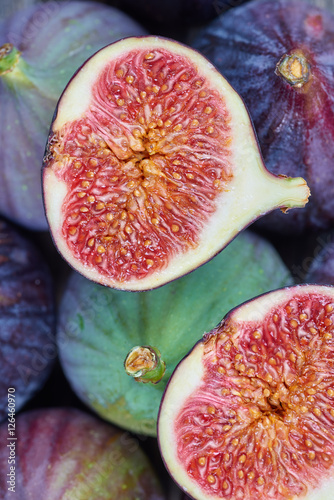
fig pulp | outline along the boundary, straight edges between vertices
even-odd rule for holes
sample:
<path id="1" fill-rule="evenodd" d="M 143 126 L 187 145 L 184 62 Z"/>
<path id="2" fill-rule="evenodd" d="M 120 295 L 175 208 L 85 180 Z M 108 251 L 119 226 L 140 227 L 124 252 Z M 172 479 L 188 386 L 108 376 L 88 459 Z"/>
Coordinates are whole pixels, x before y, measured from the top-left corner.
<path id="1" fill-rule="evenodd" d="M 134 21 L 123 13 L 102 3 L 85 1 L 53 2 L 39 2 L 24 9 L 18 9 L 21 4 L 33 4 L 32 0 L 10 2 L 16 7 L 16 13 L 4 20 L 3 0 L 1 1 L 0 40 L 0 107 L 2 120 L 0 130 L 0 214 L 27 228 L 35 230 L 47 230 L 47 224 L 42 201 L 40 167 L 51 120 L 58 99 L 69 79 L 81 64 L 95 52 L 108 43 L 128 35 L 141 35 L 146 32 Z"/>
<path id="2" fill-rule="evenodd" d="M 56 322 L 52 276 L 41 254 L 35 246 L 13 226 L 6 222 L 0 220 L 0 421 L 8 415 L 8 396 L 9 388 L 14 390 L 15 408 L 18 412 L 22 407 L 44 384 L 50 372 L 57 355 L 55 336 Z"/>
<path id="3" fill-rule="evenodd" d="M 192 273 L 157 290 L 131 294 L 99 286 L 76 273 L 71 276 L 59 307 L 57 341 L 61 364 L 65 374 L 73 389 L 80 399 L 103 418 L 136 433 L 155 436 L 158 410 L 163 391 L 174 368 L 206 328 L 213 328 L 225 313 L 242 301 L 269 290 L 293 283 L 290 274 L 273 247 L 264 239 L 245 230 L 217 257 Z M 138 346 L 150 346 L 160 351 L 161 359 L 166 365 L 166 371 L 159 383 L 141 383 L 127 374 L 124 368 L 124 361 L 131 349 Z"/>
<path id="4" fill-rule="evenodd" d="M 244 99 L 254 123 L 266 166 L 273 173 L 304 177 L 309 185 L 312 195 L 305 210 L 290 212 L 287 218 L 277 211 L 260 220 L 258 224 L 267 229 L 284 233 L 331 227 L 334 221 L 334 184 L 333 169 L 334 147 L 334 103 L 333 98 L 334 76 L 334 15 L 301 0 L 255 0 L 228 12 L 211 23 L 193 40 L 193 45 L 212 61 Z"/>
<path id="5" fill-rule="evenodd" d="M 318 285 L 301 285 L 274 291 L 256 298 L 232 310 L 217 327 L 203 337 L 180 363 L 171 377 L 161 404 L 158 425 L 158 434 L 162 454 L 169 472 L 188 494 L 198 500 L 238 499 L 251 500 L 332 499 L 334 466 L 334 436 L 333 432 L 334 412 L 334 287 Z"/>
<path id="6" fill-rule="evenodd" d="M 240 98 L 219 73 L 200 54 L 174 41 L 157 37 L 123 39 L 103 49 L 86 62 L 69 84 L 59 102 L 48 141 L 43 170 L 44 197 L 47 217 L 54 240 L 60 252 L 74 268 L 88 278 L 102 284 L 125 290 L 144 290 L 158 287 L 198 267 L 216 254 L 253 220 L 276 207 L 305 206 L 309 192 L 304 179 L 276 177 L 269 173 L 263 165 L 249 117 Z"/>
<path id="7" fill-rule="evenodd" d="M 140 448 L 137 440 L 113 427 L 81 411 L 69 408 L 48 408 L 21 413 L 12 428 L 10 436 L 7 422 L 0 427 L 1 441 L 6 444 L 1 447 L 0 454 L 1 471 L 0 482 L 1 499 L 68 500 L 164 500 L 158 480 L 150 463 Z"/>

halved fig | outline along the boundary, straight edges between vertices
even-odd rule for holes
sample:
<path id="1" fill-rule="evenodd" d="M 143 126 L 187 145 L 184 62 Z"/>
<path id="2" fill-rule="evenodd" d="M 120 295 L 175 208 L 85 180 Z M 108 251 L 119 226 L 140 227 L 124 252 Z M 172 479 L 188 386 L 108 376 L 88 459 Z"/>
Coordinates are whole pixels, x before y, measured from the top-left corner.
<path id="1" fill-rule="evenodd" d="M 143 290 L 157 287 L 194 269 L 215 255 L 243 229 L 255 219 L 277 207 L 305 206 L 310 192 L 304 180 L 271 175 L 264 167 L 249 116 L 239 96 L 212 65 L 196 51 L 169 39 L 154 37 L 131 37 L 107 46 L 89 59 L 68 85 L 59 101 L 48 142 L 43 171 L 44 197 L 47 217 L 54 240 L 60 252 L 75 269 L 96 282 L 124 290 Z"/>
<path id="2" fill-rule="evenodd" d="M 301 285 L 274 291 L 256 298 L 232 310 L 217 327 L 203 337 L 177 367 L 169 382 L 161 405 L 158 423 L 158 433 L 161 452 L 170 473 L 186 492 L 197 500 L 239 499 L 248 500 L 328 499 L 333 497 L 334 473 L 334 339 L 334 287 L 319 285 Z"/>

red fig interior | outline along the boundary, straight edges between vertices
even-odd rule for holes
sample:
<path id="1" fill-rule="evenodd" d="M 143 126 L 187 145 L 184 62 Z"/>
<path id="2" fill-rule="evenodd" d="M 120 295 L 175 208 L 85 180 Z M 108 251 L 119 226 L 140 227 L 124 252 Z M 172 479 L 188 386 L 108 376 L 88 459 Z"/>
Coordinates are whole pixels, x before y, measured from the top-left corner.
<path id="1" fill-rule="evenodd" d="M 310 193 L 304 180 L 272 176 L 264 167 L 247 111 L 238 95 L 206 59 L 195 51 L 174 41 L 157 37 L 125 38 L 103 49 L 85 63 L 69 84 L 60 100 L 50 134 L 44 163 L 43 178 L 45 207 L 52 235 L 59 250 L 72 266 L 87 277 L 103 284 L 127 290 L 141 290 L 157 287 L 190 271 L 210 259 L 253 220 L 278 207 L 304 206 Z"/>
<path id="2" fill-rule="evenodd" d="M 174 478 L 190 495 L 199 500 L 239 499 L 250 500 L 331 499 L 334 483 L 334 345 L 333 336 L 334 306 L 334 287 L 315 285 L 303 285 L 271 292 L 240 306 L 227 315 L 220 325 L 204 336 L 176 369 L 169 382 L 161 405 L 158 428 L 161 451 L 167 467 Z"/>

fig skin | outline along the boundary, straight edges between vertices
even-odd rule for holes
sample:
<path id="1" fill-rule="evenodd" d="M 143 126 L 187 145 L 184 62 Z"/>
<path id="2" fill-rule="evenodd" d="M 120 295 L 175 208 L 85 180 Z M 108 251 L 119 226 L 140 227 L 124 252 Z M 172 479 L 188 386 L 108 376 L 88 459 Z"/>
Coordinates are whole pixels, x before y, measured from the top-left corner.
<path id="1" fill-rule="evenodd" d="M 230 11 L 207 25 L 191 44 L 210 59 L 243 98 L 251 114 L 266 165 L 271 172 L 289 175 L 301 175 L 306 179 L 311 191 L 310 201 L 303 211 L 292 211 L 285 216 L 278 212 L 271 213 L 255 224 L 263 228 L 282 233 L 299 233 L 308 229 L 325 229 L 334 226 L 334 179 L 332 173 L 334 150 L 334 102 L 332 97 L 333 81 L 334 19 L 332 13 L 300 0 L 279 0 L 274 2 L 265 0 L 254 0 Z M 310 67 L 308 80 L 303 86 L 292 85 L 278 74 L 276 67 L 284 54 L 302 53 Z"/>
<path id="2" fill-rule="evenodd" d="M 177 363 L 187 352 L 197 338 L 217 323 L 225 311 L 254 295 L 292 282 L 289 272 L 272 246 L 265 240 L 247 231 L 238 236 L 220 255 L 196 271 L 157 290 L 131 294 L 102 287 L 87 280 L 77 274 L 73 274 L 68 283 L 60 305 L 57 340 L 60 359 L 64 372 L 74 391 L 81 400 L 105 419 L 133 432 L 156 436 L 156 420 L 161 397 L 167 381 Z M 138 382 L 126 374 L 123 363 L 130 350 L 137 345 L 148 345 L 159 349 L 162 359 L 166 364 L 166 373 L 158 384 Z"/>
<path id="3" fill-rule="evenodd" d="M 16 410 L 19 411 L 25 403 L 29 401 L 36 392 L 41 389 L 49 375 L 57 356 L 57 351 L 55 338 L 56 322 L 56 317 L 53 280 L 49 269 L 37 247 L 25 236 L 21 235 L 17 228 L 6 222 L 1 220 L 0 225 L 0 421 L 7 416 L 7 400 L 8 388 L 15 388 L 15 394 Z"/>
<path id="4" fill-rule="evenodd" d="M 84 500 L 88 499 L 101 500 L 165 500 L 160 485 L 153 469 L 145 455 L 139 447 L 138 440 L 89 414 L 77 409 L 59 408 L 37 409 L 22 413 L 16 417 L 15 440 L 15 496 L 20 499 L 31 498 L 35 500 Z M 8 490 L 10 477 L 6 474 L 10 472 L 8 461 L 9 448 L 2 446 L 0 453 L 1 474 L 0 483 L 1 499 L 8 500 L 13 497 L 13 491 Z M 0 428 L 1 441 L 8 444 L 8 425 L 6 421 Z"/>
<path id="5" fill-rule="evenodd" d="M 48 230 L 42 200 L 40 170 L 49 129 L 56 104 L 67 82 L 84 61 L 103 46 L 125 36 L 146 34 L 145 30 L 135 21 L 121 11 L 98 2 L 84 1 L 73 1 L 69 2 L 44 2 L 18 11 L 10 18 L 0 22 L 0 47 L 10 42 L 20 53 L 18 62 L 14 70 L 0 75 L 0 107 L 2 118 L 0 144 L 1 153 L 0 162 L 0 214 L 29 229 L 38 230 Z"/>

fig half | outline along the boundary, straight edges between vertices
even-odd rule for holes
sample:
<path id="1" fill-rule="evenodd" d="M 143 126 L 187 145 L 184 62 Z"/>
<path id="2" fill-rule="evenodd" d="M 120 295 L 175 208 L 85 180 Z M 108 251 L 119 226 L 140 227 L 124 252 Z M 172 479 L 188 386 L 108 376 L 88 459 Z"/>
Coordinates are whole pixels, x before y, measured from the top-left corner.
<path id="1" fill-rule="evenodd" d="M 157 37 L 131 37 L 107 46 L 88 60 L 68 85 L 59 102 L 50 133 L 43 168 L 44 198 L 48 222 L 56 245 L 63 256 L 80 273 L 101 284 L 125 290 L 143 290 L 158 287 L 194 269 L 215 255 L 243 229 L 255 219 L 277 207 L 305 206 L 310 191 L 303 179 L 274 176 L 265 169 L 248 114 L 240 98 L 209 61 L 192 49 L 171 40 Z"/>
<path id="2" fill-rule="evenodd" d="M 238 499 L 251 500 L 332 499 L 334 463 L 334 343 L 333 339 L 334 303 L 334 287 L 318 285 L 300 285 L 271 292 L 256 298 L 232 310 L 217 327 L 203 337 L 177 367 L 169 382 L 161 405 L 158 423 L 158 432 L 161 451 L 169 472 L 188 494 L 198 500 Z"/>

